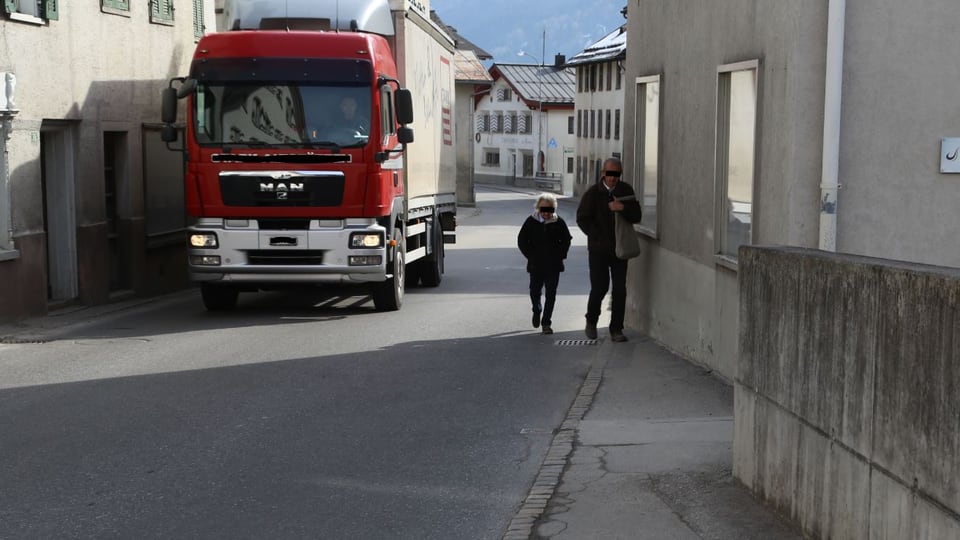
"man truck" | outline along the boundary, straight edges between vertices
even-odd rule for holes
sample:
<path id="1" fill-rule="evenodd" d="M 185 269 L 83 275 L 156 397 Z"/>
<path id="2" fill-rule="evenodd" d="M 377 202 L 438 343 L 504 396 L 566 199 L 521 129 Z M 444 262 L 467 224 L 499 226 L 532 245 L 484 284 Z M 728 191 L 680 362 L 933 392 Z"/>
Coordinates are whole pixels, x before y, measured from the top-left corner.
<path id="1" fill-rule="evenodd" d="M 406 286 L 418 283 L 431 287 L 439 285 L 444 271 L 444 243 L 455 243 L 456 236 L 453 42 L 429 17 L 429 5 L 413 0 L 227 0 L 219 17 L 218 30 L 199 39 L 188 76 L 174 78 L 162 94 L 163 138 L 168 144 L 179 139 L 178 99 L 187 98 L 183 148 L 186 158 L 184 203 L 192 220 L 186 235 L 190 281 L 197 282 L 207 310 L 233 309 L 240 292 L 327 283 L 354 283 L 369 286 L 375 309 L 387 312 L 401 308 Z"/>

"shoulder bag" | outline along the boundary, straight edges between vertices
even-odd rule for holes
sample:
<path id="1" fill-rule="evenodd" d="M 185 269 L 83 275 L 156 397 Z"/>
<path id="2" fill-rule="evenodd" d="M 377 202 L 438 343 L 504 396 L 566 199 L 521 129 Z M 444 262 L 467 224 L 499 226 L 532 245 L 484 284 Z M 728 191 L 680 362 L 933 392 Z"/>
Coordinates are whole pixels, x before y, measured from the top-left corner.
<path id="1" fill-rule="evenodd" d="M 617 258 L 622 259 L 628 259 L 636 257 L 641 253 L 640 243 L 633 225 L 622 216 L 620 212 L 615 212 L 615 253 Z M 619 201 L 632 200 L 636 198 L 633 196 L 615 198 Z"/>

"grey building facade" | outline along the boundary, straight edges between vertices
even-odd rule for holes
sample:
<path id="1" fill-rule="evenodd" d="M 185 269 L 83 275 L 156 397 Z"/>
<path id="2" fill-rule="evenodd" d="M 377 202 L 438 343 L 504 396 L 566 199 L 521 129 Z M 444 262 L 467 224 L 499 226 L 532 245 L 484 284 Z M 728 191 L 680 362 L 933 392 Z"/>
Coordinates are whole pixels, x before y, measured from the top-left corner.
<path id="1" fill-rule="evenodd" d="M 5 2 L 0 24 L 4 39 L 0 45 L 0 69 L 6 82 L 0 106 L 0 157 L 0 319 L 9 320 L 42 314 L 62 305 L 105 303 L 119 297 L 157 293 L 186 285 L 182 230 L 186 222 L 182 196 L 183 176 L 180 152 L 170 152 L 159 140 L 160 93 L 170 78 L 187 72 L 194 44 L 216 17 L 212 0 L 153 0 L 143 3 L 113 0 L 85 3 L 47 1 L 41 2 Z"/>

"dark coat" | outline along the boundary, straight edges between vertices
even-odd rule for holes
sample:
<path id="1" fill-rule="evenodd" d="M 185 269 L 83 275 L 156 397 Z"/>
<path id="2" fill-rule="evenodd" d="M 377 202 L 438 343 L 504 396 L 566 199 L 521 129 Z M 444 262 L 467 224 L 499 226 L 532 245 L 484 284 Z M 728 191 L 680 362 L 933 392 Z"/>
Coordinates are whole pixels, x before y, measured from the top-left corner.
<path id="1" fill-rule="evenodd" d="M 527 259 L 527 272 L 562 272 L 564 268 L 563 261 L 566 257 L 571 244 L 572 237 L 564 220 L 558 216 L 556 221 L 548 223 L 542 223 L 531 215 L 527 217 L 518 234 L 517 240 L 519 249 Z"/>
<path id="2" fill-rule="evenodd" d="M 608 204 L 614 198 L 635 197 L 635 193 L 632 187 L 623 181 L 618 181 L 611 194 L 601 182 L 597 182 L 586 191 L 581 198 L 576 215 L 576 221 L 579 228 L 588 236 L 588 250 L 599 253 L 605 253 L 615 257 L 615 235 L 614 212 L 609 209 Z M 642 216 L 642 211 L 639 201 L 635 198 L 622 201 L 625 207 L 621 212 L 622 216 L 630 223 L 636 223 L 640 221 Z"/>

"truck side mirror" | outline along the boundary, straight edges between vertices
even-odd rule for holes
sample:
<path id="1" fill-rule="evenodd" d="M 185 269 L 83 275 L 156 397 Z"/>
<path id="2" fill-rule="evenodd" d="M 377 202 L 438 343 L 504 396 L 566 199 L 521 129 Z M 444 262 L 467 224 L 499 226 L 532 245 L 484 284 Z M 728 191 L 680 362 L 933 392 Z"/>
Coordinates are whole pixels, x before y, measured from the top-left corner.
<path id="1" fill-rule="evenodd" d="M 397 132 L 398 138 L 399 143 L 404 144 L 408 144 L 414 142 L 414 134 L 413 129 L 405 126 L 399 128 Z"/>
<path id="2" fill-rule="evenodd" d="M 163 89 L 161 96 L 161 103 L 162 107 L 161 114 L 161 121 L 165 124 L 172 124 L 176 122 L 177 118 L 177 109 L 178 93 L 176 88 L 168 87 Z"/>
<path id="3" fill-rule="evenodd" d="M 178 99 L 187 97 L 189 95 L 194 92 L 197 87 L 197 83 L 196 79 L 189 78 L 185 80 L 178 89 L 177 94 Z"/>
<path id="4" fill-rule="evenodd" d="M 397 90 L 395 95 L 396 107 L 396 113 L 398 122 L 403 125 L 412 123 L 414 121 L 413 108 L 413 101 L 411 92 L 408 89 L 402 88 Z"/>
<path id="5" fill-rule="evenodd" d="M 161 132 L 161 140 L 167 143 L 176 142 L 178 137 L 178 130 L 173 124 L 167 124 L 162 127 Z"/>

